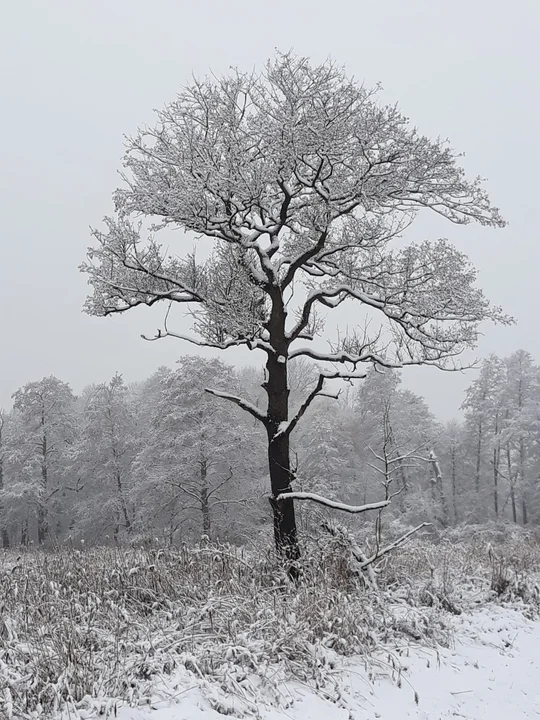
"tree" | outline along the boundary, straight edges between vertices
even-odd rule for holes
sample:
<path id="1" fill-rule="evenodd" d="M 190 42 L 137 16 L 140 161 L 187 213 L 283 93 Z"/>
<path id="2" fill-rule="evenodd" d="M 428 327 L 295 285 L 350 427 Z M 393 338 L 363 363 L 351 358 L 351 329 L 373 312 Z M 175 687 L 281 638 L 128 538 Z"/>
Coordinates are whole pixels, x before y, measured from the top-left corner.
<path id="1" fill-rule="evenodd" d="M 76 448 L 77 469 L 86 490 L 79 503 L 80 514 L 103 531 L 111 527 L 114 539 L 118 541 L 121 528 L 128 534 L 133 530 L 134 514 L 130 494 L 132 486 L 132 467 L 139 446 L 134 413 L 128 389 L 120 375 L 116 374 L 109 382 L 91 386 L 83 391 L 84 405 L 82 413 L 80 438 Z"/>
<path id="2" fill-rule="evenodd" d="M 150 499 L 155 513 L 166 517 L 170 536 L 174 534 L 182 521 L 195 519 L 200 534 L 211 537 L 215 515 L 234 501 L 229 493 L 231 484 L 238 485 L 247 474 L 254 434 L 243 421 L 243 414 L 237 415 L 237 410 L 216 402 L 204 390 L 211 381 L 218 388 L 233 389 L 237 384 L 233 370 L 217 359 L 206 360 L 200 357 L 183 357 L 179 363 L 178 370 L 161 375 L 161 390 L 155 406 L 144 448 L 139 453 L 136 461 L 139 494 Z"/>
<path id="3" fill-rule="evenodd" d="M 169 316 L 154 339 L 169 336 L 220 349 L 243 346 L 266 355 L 265 411 L 240 397 L 220 390 L 213 393 L 238 405 L 263 424 L 266 432 L 276 547 L 293 563 L 300 556 L 291 491 L 290 436 L 314 399 L 326 393 L 328 379 L 365 377 L 365 365 L 396 367 L 424 364 L 447 368 L 463 350 L 476 344 L 479 323 L 487 319 L 506 320 L 474 284 L 476 273 L 464 256 L 445 240 L 396 247 L 396 241 L 421 209 L 428 208 L 452 222 L 502 226 L 504 222 L 477 180 L 469 183 L 447 144 L 421 136 L 393 106 L 383 107 L 373 92 L 348 79 L 343 70 L 330 62 L 315 67 L 306 59 L 286 54 L 269 61 L 260 75 L 235 72 L 226 77 L 195 82 L 159 113 L 157 127 L 142 130 L 128 142 L 124 161 L 126 185 L 115 193 L 116 215 L 105 220 L 106 230 L 94 232 L 95 243 L 83 268 L 93 289 L 85 310 L 99 317 L 161 302 L 188 305 L 195 319 L 192 337 L 171 330 Z M 324 331 L 318 309 L 329 311 L 352 301 L 372 317 L 363 329 L 340 337 L 330 351 L 321 351 L 313 341 Z M 193 254 L 170 253 L 158 241 L 157 232 L 173 226 L 215 241 L 210 258 L 199 262 Z M 321 364 L 317 381 L 296 410 L 290 415 L 288 363 L 298 357 L 311 358 Z M 149 234 L 137 217 L 155 221 Z"/>
<path id="4" fill-rule="evenodd" d="M 59 521 L 60 505 L 53 500 L 63 489 L 64 464 L 71 451 L 75 432 L 73 412 L 74 397 L 69 385 L 52 376 L 48 376 L 39 381 L 28 383 L 14 393 L 14 409 L 20 416 L 19 428 L 21 432 L 16 453 L 22 466 L 25 479 L 22 484 L 24 492 L 30 493 L 31 500 L 37 507 L 37 535 L 39 544 L 43 545 L 50 532 L 50 513 L 53 508 Z M 59 530 L 59 525 L 51 532 L 56 536 Z"/>
<path id="5" fill-rule="evenodd" d="M 0 521 L 2 548 L 9 548 L 9 537 L 6 518 L 5 517 L 4 490 L 5 486 L 4 482 L 5 462 L 4 464 L 5 452 L 5 438 L 6 414 L 3 409 L 0 409 Z"/>
<path id="6" fill-rule="evenodd" d="M 528 502 L 531 491 L 530 467 L 532 462 L 532 448 L 536 425 L 535 420 L 539 403 L 540 379 L 540 373 L 530 354 L 523 350 L 518 350 L 506 359 L 507 387 L 508 434 L 507 453 L 509 469 L 513 476 L 512 489 L 513 494 L 515 485 L 519 488 L 521 496 L 522 521 L 525 526 L 528 522 Z M 516 521 L 515 500 L 514 493 L 512 499 L 513 505 L 514 521 Z M 515 458 L 515 471 L 511 471 L 511 458 Z"/>
<path id="7" fill-rule="evenodd" d="M 483 499 L 478 497 L 484 485 L 483 471 L 487 459 L 491 465 L 493 506 L 495 517 L 499 516 L 500 507 L 499 496 L 500 492 L 499 483 L 501 477 L 501 439 L 504 425 L 507 415 L 504 408 L 505 400 L 506 372 L 504 363 L 494 354 L 482 362 L 478 378 L 467 389 L 462 408 L 466 413 L 466 425 L 475 441 L 474 460 L 474 484 L 476 496 L 476 511 L 483 514 L 485 510 Z"/>

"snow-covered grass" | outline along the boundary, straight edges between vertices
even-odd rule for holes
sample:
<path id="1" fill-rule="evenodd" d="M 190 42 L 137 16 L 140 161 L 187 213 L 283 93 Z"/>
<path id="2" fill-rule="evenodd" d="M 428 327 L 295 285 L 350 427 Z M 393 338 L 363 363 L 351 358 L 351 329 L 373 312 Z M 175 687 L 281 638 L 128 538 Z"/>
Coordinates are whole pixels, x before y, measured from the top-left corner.
<path id="1" fill-rule="evenodd" d="M 540 556 L 537 540 L 527 534 L 499 539 L 477 531 L 468 542 L 449 536 L 436 542 L 419 539 L 387 559 L 379 577 L 380 593 L 365 589 L 342 536 L 307 546 L 301 583 L 295 587 L 268 554 L 216 545 L 175 549 L 66 549 L 50 552 L 6 553 L 0 563 L 0 717 L 52 717 L 60 711 L 73 718 L 106 715 L 123 707 L 162 707 L 194 693 L 218 714 L 259 715 L 261 705 L 284 709 L 293 705 L 302 686 L 314 703 L 327 703 L 349 715 L 351 694 L 346 689 L 343 656 L 356 656 L 354 668 L 366 686 L 380 673 L 393 675 L 396 684 L 407 684 L 399 659 L 405 653 L 421 653 L 450 645 L 458 613 L 465 619 L 474 607 L 496 602 L 534 617 L 540 602 L 534 575 Z"/>

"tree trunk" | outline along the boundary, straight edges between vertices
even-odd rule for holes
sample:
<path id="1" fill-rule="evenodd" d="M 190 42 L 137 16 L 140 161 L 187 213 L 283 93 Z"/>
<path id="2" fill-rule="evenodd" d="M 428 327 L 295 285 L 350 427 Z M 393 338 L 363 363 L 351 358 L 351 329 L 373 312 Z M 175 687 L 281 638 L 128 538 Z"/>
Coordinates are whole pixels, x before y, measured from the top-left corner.
<path id="1" fill-rule="evenodd" d="M 24 519 L 22 522 L 21 529 L 21 545 L 23 546 L 27 546 L 29 541 L 28 530 L 28 519 Z"/>
<path id="2" fill-rule="evenodd" d="M 200 489 L 200 495 L 203 530 L 203 534 L 210 538 L 211 528 L 210 508 L 208 498 L 207 471 L 207 465 L 206 461 L 200 461 L 200 480 L 201 484 Z"/>
<path id="3" fill-rule="evenodd" d="M 493 481 L 493 493 L 494 509 L 496 520 L 499 516 L 498 491 L 498 455 L 496 447 L 493 451 L 493 466 L 494 470 Z"/>
<path id="4" fill-rule="evenodd" d="M 451 472 L 452 494 L 452 499 L 454 515 L 454 522 L 456 525 L 459 521 L 457 506 L 456 479 L 456 449 L 454 445 L 452 445 L 451 450 Z"/>
<path id="5" fill-rule="evenodd" d="M 510 494 L 511 498 L 512 514 L 513 522 L 517 524 L 517 514 L 515 492 L 515 485 L 514 480 L 512 474 L 511 455 L 509 443 L 506 447 L 507 464 L 508 476 L 510 484 Z"/>
<path id="6" fill-rule="evenodd" d="M 478 430 L 477 453 L 476 460 L 475 483 L 475 487 L 477 495 L 480 491 L 480 484 L 481 462 L 482 441 L 483 437 L 482 432 L 482 421 L 480 418 L 478 425 Z"/>
<path id="7" fill-rule="evenodd" d="M 438 460 L 434 452 L 430 450 L 429 458 L 432 471 L 432 485 L 434 496 L 440 509 L 440 522 L 443 527 L 446 527 L 448 523 L 448 510 L 444 493 L 442 474 Z"/>
<path id="8" fill-rule="evenodd" d="M 48 467 L 47 463 L 48 459 L 47 437 L 45 429 L 45 417 L 43 412 L 42 417 L 42 424 L 43 432 L 42 439 L 41 476 L 40 496 L 38 501 L 37 518 L 37 523 L 38 543 L 41 547 L 45 543 L 48 531 L 47 493 L 48 491 Z"/>
<path id="9" fill-rule="evenodd" d="M 494 437 L 495 443 L 493 451 L 493 492 L 494 510 L 496 519 L 499 519 L 499 508 L 498 485 L 498 481 L 500 457 L 500 445 L 497 440 L 498 432 L 499 429 L 498 414 L 495 415 L 495 426 L 494 430 L 495 438 Z"/>
<path id="10" fill-rule="evenodd" d="M 2 548 L 7 549 L 10 544 L 9 540 L 9 536 L 4 515 L 4 507 L 3 502 L 0 501 L 0 513 L 1 535 Z M 3 425 L 3 416 L 0 414 L 0 495 L 4 489 L 4 467 L 3 463 L 4 459 L 3 452 L 3 439 L 2 435 Z"/>
<path id="11" fill-rule="evenodd" d="M 286 359 L 288 351 L 285 329 L 286 314 L 281 294 L 274 293 L 270 318 L 267 325 L 270 335 L 270 342 L 276 354 L 269 354 L 266 365 L 267 379 L 263 386 L 268 395 L 268 418 L 267 425 L 269 470 L 271 486 L 275 545 L 278 552 L 290 562 L 289 573 L 292 578 L 298 578 L 298 571 L 294 564 L 300 558 L 294 504 L 292 500 L 276 502 L 274 498 L 281 494 L 290 492 L 293 477 L 290 466 L 290 446 L 288 433 L 278 433 L 283 423 L 288 422 L 289 396 Z"/>
<path id="12" fill-rule="evenodd" d="M 522 515 L 523 525 L 526 525 L 528 522 L 528 518 L 526 498 L 526 489 L 525 466 L 525 448 L 523 438 L 520 438 L 519 445 L 520 471 L 521 494 L 522 506 Z"/>
<path id="13" fill-rule="evenodd" d="M 523 525 L 528 524 L 528 517 L 526 501 L 526 489 L 525 466 L 525 455 L 526 455 L 524 439 L 520 436 L 519 445 L 519 472 L 521 489 L 522 509 L 522 515 Z M 520 370 L 518 388 L 518 408 L 521 416 L 524 403 L 523 392 L 523 385 L 522 364 L 520 359 Z"/>
<path id="14" fill-rule="evenodd" d="M 126 528 L 126 532 L 129 534 L 131 530 L 131 523 L 124 495 L 123 488 L 122 477 L 119 462 L 118 454 L 116 449 L 113 445 L 112 450 L 115 472 L 118 499 L 124 520 L 124 527 Z"/>

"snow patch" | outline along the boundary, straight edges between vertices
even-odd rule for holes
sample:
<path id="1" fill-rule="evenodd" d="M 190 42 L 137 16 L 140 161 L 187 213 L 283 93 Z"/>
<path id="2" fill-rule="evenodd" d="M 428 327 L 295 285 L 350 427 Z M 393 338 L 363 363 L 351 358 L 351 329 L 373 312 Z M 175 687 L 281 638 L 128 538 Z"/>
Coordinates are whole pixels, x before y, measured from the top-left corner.
<path id="1" fill-rule="evenodd" d="M 162 707 L 163 700 L 154 699 L 149 707 L 121 708 L 118 712 L 118 720 L 215 720 L 228 713 L 235 717 L 249 715 L 265 720 L 462 720 L 527 720 L 540 716 L 540 695 L 537 688 L 540 671 L 540 623 L 527 620 L 522 613 L 506 608 L 488 605 L 474 612 L 454 618 L 455 643 L 452 648 L 427 649 L 412 644 L 408 647 L 382 648 L 375 658 L 376 673 L 367 673 L 365 664 L 360 659 L 336 669 L 336 693 L 333 701 L 320 692 L 293 681 L 285 688 L 282 707 L 271 707 L 262 700 L 256 708 L 247 709 L 240 696 L 231 696 L 224 707 L 209 687 L 195 686 L 187 677 L 177 678 L 176 687 L 169 686 L 163 697 L 170 696 L 170 707 Z"/>

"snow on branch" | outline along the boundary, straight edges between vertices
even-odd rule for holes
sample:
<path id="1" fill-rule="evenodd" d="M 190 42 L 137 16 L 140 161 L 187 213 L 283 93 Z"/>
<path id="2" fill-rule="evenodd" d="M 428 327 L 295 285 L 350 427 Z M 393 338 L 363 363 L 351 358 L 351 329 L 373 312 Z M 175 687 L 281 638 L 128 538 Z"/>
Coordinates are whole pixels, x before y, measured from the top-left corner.
<path id="1" fill-rule="evenodd" d="M 205 388 L 205 392 L 220 398 L 228 400 L 239 406 L 239 407 L 247 412 L 264 424 L 266 424 L 268 419 L 266 414 L 262 413 L 255 405 L 248 401 L 237 396 L 224 392 L 208 388 Z"/>
<path id="2" fill-rule="evenodd" d="M 327 507 L 349 513 L 354 514 L 375 510 L 379 510 L 389 505 L 390 501 L 386 500 L 359 506 L 355 506 L 337 502 L 316 494 L 308 492 L 294 491 L 292 492 L 282 493 L 275 498 L 277 502 L 288 500 L 309 500 Z"/>
<path id="3" fill-rule="evenodd" d="M 164 330 L 158 329 L 155 335 L 152 338 L 143 334 L 140 336 L 147 341 L 154 341 L 169 337 L 185 341 L 200 347 L 211 347 L 221 350 L 225 350 L 233 347 L 246 346 L 251 350 L 261 349 L 268 353 L 273 353 L 274 351 L 271 345 L 267 342 L 260 339 L 240 338 L 232 338 L 221 342 L 205 340 L 174 332 L 165 328 Z"/>
<path id="4" fill-rule="evenodd" d="M 363 569 L 400 546 L 411 536 L 423 528 L 431 525 L 431 523 L 424 522 L 409 531 L 393 542 L 381 549 L 378 549 L 372 556 L 361 563 L 360 568 Z"/>

